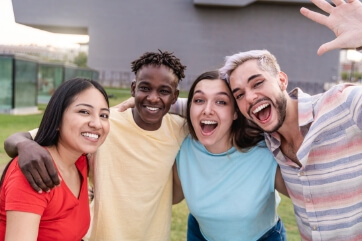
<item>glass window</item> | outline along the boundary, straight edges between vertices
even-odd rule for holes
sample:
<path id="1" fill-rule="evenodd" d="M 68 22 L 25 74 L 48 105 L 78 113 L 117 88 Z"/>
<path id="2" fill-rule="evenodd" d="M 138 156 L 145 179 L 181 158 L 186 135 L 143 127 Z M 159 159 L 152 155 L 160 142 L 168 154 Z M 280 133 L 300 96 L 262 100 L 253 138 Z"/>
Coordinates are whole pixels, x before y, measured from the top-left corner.
<path id="1" fill-rule="evenodd" d="M 0 87 L 1 85 L 0 92 L 0 109 L 7 110 L 13 109 L 12 108 L 13 87 L 12 74 L 13 70 L 13 66 L 12 62 L 13 58 L 12 57 L 4 56 L 0 56 Z"/>

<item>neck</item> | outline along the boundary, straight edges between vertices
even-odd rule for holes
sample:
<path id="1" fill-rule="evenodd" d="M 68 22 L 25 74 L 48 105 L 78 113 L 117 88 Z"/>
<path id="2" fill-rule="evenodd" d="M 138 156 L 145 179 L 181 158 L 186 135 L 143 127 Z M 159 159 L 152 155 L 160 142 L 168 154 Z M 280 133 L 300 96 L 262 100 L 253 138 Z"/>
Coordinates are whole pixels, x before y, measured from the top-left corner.
<path id="1" fill-rule="evenodd" d="M 278 130 L 277 132 L 288 142 L 292 142 L 292 143 L 299 139 L 301 135 L 299 126 L 298 117 L 298 101 L 294 99 L 288 98 L 286 113 L 286 116 L 284 121 L 282 125 Z"/>
<path id="2" fill-rule="evenodd" d="M 232 147 L 232 143 L 230 142 L 229 142 L 222 144 L 218 143 L 213 145 L 204 145 L 204 146 L 210 153 L 214 154 L 218 154 L 226 152 Z"/>
<path id="3" fill-rule="evenodd" d="M 67 168 L 65 169 L 71 168 L 73 167 L 75 163 L 82 154 L 83 153 L 78 153 L 70 151 L 66 148 L 60 144 L 59 144 L 52 146 L 48 147 L 48 151 L 49 151 L 54 161 L 58 167 Z"/>

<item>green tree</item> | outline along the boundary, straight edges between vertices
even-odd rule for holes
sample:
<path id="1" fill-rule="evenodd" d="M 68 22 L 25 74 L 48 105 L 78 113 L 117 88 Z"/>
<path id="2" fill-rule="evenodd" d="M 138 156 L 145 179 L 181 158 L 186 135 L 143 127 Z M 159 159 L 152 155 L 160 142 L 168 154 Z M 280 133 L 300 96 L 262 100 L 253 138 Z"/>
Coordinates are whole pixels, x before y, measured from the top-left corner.
<path id="1" fill-rule="evenodd" d="M 88 58 L 86 53 L 84 52 L 79 52 L 79 54 L 74 58 L 73 63 L 79 67 L 87 67 L 87 58 Z"/>

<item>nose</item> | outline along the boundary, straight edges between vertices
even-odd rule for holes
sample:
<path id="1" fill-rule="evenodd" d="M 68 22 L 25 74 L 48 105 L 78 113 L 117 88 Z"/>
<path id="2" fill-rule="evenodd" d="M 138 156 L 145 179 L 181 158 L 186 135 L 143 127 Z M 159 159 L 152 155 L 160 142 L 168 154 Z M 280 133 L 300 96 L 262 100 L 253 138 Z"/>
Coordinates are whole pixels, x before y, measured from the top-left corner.
<path id="1" fill-rule="evenodd" d="M 208 102 L 207 102 L 204 109 L 203 114 L 206 115 L 210 115 L 214 113 L 213 110 L 213 108 L 212 103 Z"/>
<path id="2" fill-rule="evenodd" d="M 158 96 L 157 92 L 153 91 L 149 93 L 147 97 L 147 100 L 151 102 L 157 102 L 159 99 L 159 94 Z"/>
<path id="3" fill-rule="evenodd" d="M 89 123 L 89 126 L 95 129 L 100 129 L 102 128 L 102 124 L 101 120 L 99 116 L 95 116 L 97 117 L 92 117 Z"/>
<path id="4" fill-rule="evenodd" d="M 257 98 L 258 97 L 256 93 L 252 91 L 248 92 L 245 93 L 245 98 L 248 103 L 253 103 Z"/>

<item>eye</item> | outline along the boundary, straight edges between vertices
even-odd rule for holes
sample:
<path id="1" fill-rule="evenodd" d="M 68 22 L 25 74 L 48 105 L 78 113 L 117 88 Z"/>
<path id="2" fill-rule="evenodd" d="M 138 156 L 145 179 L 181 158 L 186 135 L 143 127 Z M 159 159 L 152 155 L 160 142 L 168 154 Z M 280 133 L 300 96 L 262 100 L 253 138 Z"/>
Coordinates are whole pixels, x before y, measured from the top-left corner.
<path id="1" fill-rule="evenodd" d="M 149 88 L 145 86 L 140 86 L 137 88 L 141 91 L 149 91 Z"/>
<path id="2" fill-rule="evenodd" d="M 257 87 L 261 85 L 264 81 L 264 80 L 260 81 L 257 81 L 254 86 L 255 87 Z"/>
<path id="3" fill-rule="evenodd" d="M 225 105 L 228 103 L 226 101 L 220 100 L 216 102 L 217 104 L 221 105 Z"/>
<path id="4" fill-rule="evenodd" d="M 172 92 L 170 90 L 162 89 L 160 92 L 161 94 L 166 95 L 170 94 Z"/>
<path id="5" fill-rule="evenodd" d="M 103 118 L 108 119 L 109 118 L 109 114 L 103 113 L 105 114 L 101 114 L 100 117 Z"/>
<path id="6" fill-rule="evenodd" d="M 86 115 L 89 115 L 90 114 L 89 111 L 85 110 L 79 110 L 79 113 Z"/>
<path id="7" fill-rule="evenodd" d="M 236 100 L 242 99 L 241 98 L 245 95 L 242 93 L 238 93 L 240 94 L 235 94 L 234 97 Z"/>
<path id="8" fill-rule="evenodd" d="M 199 98 L 195 98 L 193 101 L 193 102 L 198 104 L 199 103 L 203 103 L 204 101 L 204 100 Z"/>

